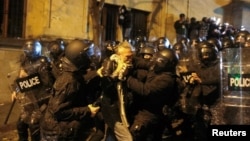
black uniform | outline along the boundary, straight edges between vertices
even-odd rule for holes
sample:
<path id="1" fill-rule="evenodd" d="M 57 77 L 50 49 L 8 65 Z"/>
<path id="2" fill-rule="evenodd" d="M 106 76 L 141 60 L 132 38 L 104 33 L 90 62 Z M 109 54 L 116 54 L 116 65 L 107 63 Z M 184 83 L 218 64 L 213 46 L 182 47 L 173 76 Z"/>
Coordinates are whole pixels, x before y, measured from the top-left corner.
<path id="1" fill-rule="evenodd" d="M 129 89 L 133 92 L 133 99 L 134 97 L 133 103 L 135 107 L 133 107 L 134 111 L 136 109 L 137 111 L 131 126 L 130 125 L 130 130 L 133 134 L 134 140 L 139 141 L 149 140 L 160 141 L 162 137 L 162 133 L 164 128 L 164 117 L 162 112 L 164 105 L 171 107 L 174 105 L 178 97 L 177 93 L 175 69 L 176 64 L 173 62 L 177 60 L 174 59 L 174 54 L 171 49 L 164 49 L 158 52 L 157 52 L 153 59 L 152 67 L 150 64 L 150 69 L 146 76 L 145 80 L 136 78 L 131 76 L 128 77 L 127 81 L 127 85 Z M 158 62 L 161 59 L 165 61 Z M 139 67 L 139 65 L 136 66 Z"/>
<path id="2" fill-rule="evenodd" d="M 40 132 L 39 128 L 40 123 L 40 119 L 45 109 L 50 96 L 51 96 L 51 92 L 50 91 L 52 87 L 54 80 L 53 76 L 51 72 L 50 63 L 47 57 L 41 56 L 41 46 L 39 42 L 34 40 L 29 40 L 31 41 L 27 41 L 24 47 L 25 54 L 21 57 L 21 72 L 25 74 L 27 76 L 34 75 L 34 74 L 38 75 L 41 80 L 41 85 L 35 88 L 33 88 L 17 95 L 17 99 L 20 103 L 21 107 L 21 113 L 17 123 L 17 127 L 19 138 L 20 141 L 27 141 L 28 139 L 28 129 L 30 130 L 31 140 L 34 141 L 40 140 Z M 26 77 L 21 75 L 24 75 L 20 73 L 20 77 Z"/>
<path id="3" fill-rule="evenodd" d="M 185 89 L 184 93 L 182 93 L 183 97 L 183 100 L 181 104 L 183 112 L 188 115 L 190 121 L 193 128 L 193 134 L 192 140 L 207 140 L 207 129 L 211 122 L 212 114 L 210 108 L 216 104 L 218 99 L 220 95 L 220 68 L 217 54 L 218 52 L 217 48 L 212 44 L 205 41 L 199 44 L 199 51 L 200 63 L 193 66 L 193 68 L 190 68 L 190 72 L 196 73 L 200 80 L 200 82 L 196 81 L 193 83 L 188 83 Z M 192 78 L 193 76 L 189 77 L 189 82 Z"/>
<path id="4" fill-rule="evenodd" d="M 55 41 L 51 41 L 48 45 L 47 47 L 49 52 L 49 57 L 51 61 L 51 64 L 52 72 L 55 78 L 57 78 L 57 76 L 61 74 L 62 68 L 61 58 L 64 56 L 64 49 L 65 49 L 64 45 L 62 41 L 57 40 Z"/>
<path id="5" fill-rule="evenodd" d="M 54 136 L 58 140 L 62 139 L 73 140 L 81 140 L 78 138 L 80 135 L 79 129 L 81 126 L 81 121 L 84 120 L 87 124 L 90 120 L 90 112 L 88 106 L 87 108 L 88 102 L 86 92 L 87 86 L 82 76 L 82 73 L 77 70 L 65 57 L 62 62 L 63 67 L 63 71 L 61 75 L 57 79 L 53 87 L 54 92 L 49 102 L 48 107 L 43 120 L 41 127 L 44 138 L 45 139 L 53 138 Z"/>
<path id="6" fill-rule="evenodd" d="M 49 100 L 48 107 L 42 120 L 41 128 L 42 136 L 42 140 L 47 141 L 47 140 L 62 141 L 74 141 L 85 140 L 89 135 L 89 130 L 92 128 L 93 124 L 91 116 L 90 117 L 91 112 L 88 107 L 89 99 L 88 95 L 89 91 L 87 83 L 83 76 L 86 72 L 90 65 L 90 60 L 86 53 L 88 49 L 88 45 L 79 40 L 75 40 L 69 43 L 65 52 L 65 57 L 62 58 L 62 66 L 63 68 L 61 74 L 57 78 L 53 86 L 53 94 Z"/>

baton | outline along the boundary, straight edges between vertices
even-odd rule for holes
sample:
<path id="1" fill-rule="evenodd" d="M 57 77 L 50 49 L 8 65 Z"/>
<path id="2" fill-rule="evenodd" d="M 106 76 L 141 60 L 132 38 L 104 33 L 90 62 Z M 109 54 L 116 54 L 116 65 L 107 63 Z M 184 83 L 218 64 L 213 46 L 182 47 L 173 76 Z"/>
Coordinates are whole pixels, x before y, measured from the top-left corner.
<path id="1" fill-rule="evenodd" d="M 5 120 L 4 123 L 4 125 L 6 125 L 9 119 L 11 113 L 16 102 L 16 99 L 14 99 L 9 110 Z"/>

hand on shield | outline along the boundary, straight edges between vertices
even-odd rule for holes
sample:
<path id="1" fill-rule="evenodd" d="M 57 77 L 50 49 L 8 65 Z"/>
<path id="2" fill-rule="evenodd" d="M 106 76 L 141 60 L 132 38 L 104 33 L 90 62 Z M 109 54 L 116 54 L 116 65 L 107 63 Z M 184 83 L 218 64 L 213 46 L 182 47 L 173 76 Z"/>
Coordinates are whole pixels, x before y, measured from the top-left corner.
<path id="1" fill-rule="evenodd" d="M 198 73 L 194 73 L 190 74 L 192 75 L 189 82 L 191 83 L 189 84 L 197 84 L 198 82 L 198 84 L 202 83 L 202 81 L 197 74 Z"/>
<path id="2" fill-rule="evenodd" d="M 17 97 L 17 95 L 16 91 L 13 91 L 12 95 L 11 93 L 11 97 L 12 103 Z"/>
<path id="3" fill-rule="evenodd" d="M 88 107 L 89 108 L 91 113 L 91 117 L 94 117 L 99 110 L 101 108 L 98 106 L 94 106 L 91 104 L 89 104 Z"/>

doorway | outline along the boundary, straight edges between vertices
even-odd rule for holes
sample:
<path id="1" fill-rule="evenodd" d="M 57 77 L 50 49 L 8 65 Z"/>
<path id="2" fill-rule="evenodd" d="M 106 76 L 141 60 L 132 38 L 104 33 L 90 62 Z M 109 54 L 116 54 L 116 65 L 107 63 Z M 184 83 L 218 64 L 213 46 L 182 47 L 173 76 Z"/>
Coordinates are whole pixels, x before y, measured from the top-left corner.
<path id="1" fill-rule="evenodd" d="M 121 6 L 115 5 L 105 4 L 103 9 L 102 18 L 102 24 L 104 27 L 104 33 L 103 38 L 106 42 L 108 40 L 115 41 L 117 40 L 116 37 L 117 30 L 116 30 L 118 14 L 119 8 Z M 132 14 L 132 19 L 131 21 L 133 26 L 130 34 L 130 39 L 135 39 L 136 36 L 138 36 L 138 31 L 140 31 L 140 34 L 147 35 L 147 21 L 148 15 L 151 13 L 144 11 L 131 8 L 130 10 Z"/>

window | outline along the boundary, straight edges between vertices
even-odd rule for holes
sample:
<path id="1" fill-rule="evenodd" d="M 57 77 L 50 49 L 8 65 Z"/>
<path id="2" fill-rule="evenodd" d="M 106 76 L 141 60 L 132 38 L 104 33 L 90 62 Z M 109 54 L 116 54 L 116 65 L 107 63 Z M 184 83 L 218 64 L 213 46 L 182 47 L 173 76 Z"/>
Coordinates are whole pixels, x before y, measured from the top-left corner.
<path id="1" fill-rule="evenodd" d="M 133 14 L 133 21 L 132 19 L 133 24 L 133 28 L 131 32 L 132 39 L 133 39 L 139 34 L 141 34 L 147 36 L 147 18 L 149 14 L 148 12 L 132 9 L 131 11 Z M 141 33 L 138 33 L 139 32 Z"/>
<path id="2" fill-rule="evenodd" d="M 21 37 L 23 36 L 24 14 L 24 2 L 25 4 L 26 0 L 1 0 L 0 5 L 0 19 L 1 29 L 0 31 L 1 37 L 13 37 L 11 38 Z"/>

